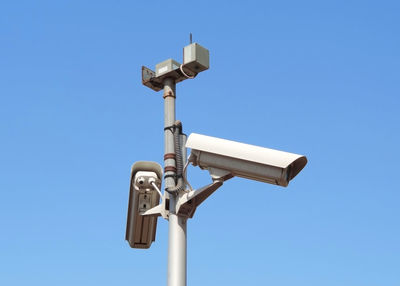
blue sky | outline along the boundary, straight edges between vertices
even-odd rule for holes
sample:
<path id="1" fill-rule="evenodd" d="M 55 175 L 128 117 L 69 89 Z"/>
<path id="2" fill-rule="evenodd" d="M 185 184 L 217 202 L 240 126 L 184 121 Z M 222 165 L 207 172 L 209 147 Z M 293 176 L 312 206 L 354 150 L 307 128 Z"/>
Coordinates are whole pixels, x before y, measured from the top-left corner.
<path id="1" fill-rule="evenodd" d="M 229 181 L 199 208 L 194 219 L 188 222 L 188 285 L 314 285 L 389 286 L 400 285 L 400 251 L 398 165 L 399 160 L 400 30 L 398 1 L 63 1 L 3 1 L 0 9 L 0 285 L 164 285 L 166 280 L 167 242 L 167 222 L 159 219 L 157 239 L 149 250 L 132 250 L 124 240 L 129 184 L 130 165 L 139 160 L 163 162 L 163 96 L 141 85 L 141 65 L 152 67 L 169 57 L 182 61 L 182 47 L 188 44 L 190 31 L 194 40 L 210 50 L 210 69 L 192 80 L 177 84 L 177 118 L 183 122 L 186 134 L 194 132 L 307 155 L 309 164 L 286 188 L 235 178 Z M 197 188 L 210 182 L 207 172 L 189 168 L 189 181 Z"/>

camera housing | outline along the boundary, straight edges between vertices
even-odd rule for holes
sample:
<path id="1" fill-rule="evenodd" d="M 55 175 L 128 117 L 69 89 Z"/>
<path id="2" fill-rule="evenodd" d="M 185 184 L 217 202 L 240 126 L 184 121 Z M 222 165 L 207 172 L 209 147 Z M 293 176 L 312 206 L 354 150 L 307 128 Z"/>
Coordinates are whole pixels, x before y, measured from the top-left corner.
<path id="1" fill-rule="evenodd" d="M 172 59 L 169 59 L 156 65 L 156 69 L 155 76 L 158 77 L 169 73 L 178 69 L 179 69 L 180 63 Z"/>
<path id="2" fill-rule="evenodd" d="M 159 188 L 161 188 L 162 168 L 157 162 L 140 161 L 133 164 L 131 171 L 130 188 L 127 220 L 126 233 L 125 238 L 129 243 L 132 248 L 149 248 L 155 239 L 157 222 L 157 216 L 143 216 L 142 214 L 148 210 L 158 205 L 160 200 L 160 195 L 154 187 L 152 183 L 153 183 Z"/>
<path id="3" fill-rule="evenodd" d="M 209 51 L 197 43 L 192 43 L 189 45 L 184 47 L 183 52 L 183 68 L 188 74 L 196 75 L 201 72 L 209 69 Z"/>
<path id="4" fill-rule="evenodd" d="M 187 140 L 186 147 L 191 149 L 189 160 L 192 165 L 208 170 L 212 176 L 216 174 L 225 174 L 225 179 L 236 176 L 268 183 L 286 187 L 293 178 L 303 169 L 307 162 L 307 158 L 305 156 L 243 143 L 192 133 Z M 224 176 L 220 176 L 223 180 Z"/>

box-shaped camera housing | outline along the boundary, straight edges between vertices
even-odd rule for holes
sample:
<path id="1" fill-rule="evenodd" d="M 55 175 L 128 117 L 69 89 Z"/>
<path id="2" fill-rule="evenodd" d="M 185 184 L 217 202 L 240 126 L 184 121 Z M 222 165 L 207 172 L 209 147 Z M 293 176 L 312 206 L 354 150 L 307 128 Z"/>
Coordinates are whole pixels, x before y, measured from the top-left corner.
<path id="1" fill-rule="evenodd" d="M 209 52 L 207 49 L 196 43 L 193 43 L 183 48 L 183 67 L 186 69 L 184 70 L 189 69 L 192 73 L 196 74 L 203 71 L 208 69 L 209 67 Z"/>
<path id="2" fill-rule="evenodd" d="M 126 233 L 125 238 L 129 243 L 132 248 L 140 248 L 145 249 L 150 247 L 153 241 L 155 241 L 157 222 L 157 216 L 143 216 L 142 214 L 152 208 L 159 204 L 160 196 L 151 184 L 152 180 L 160 189 L 161 185 L 162 175 L 162 168 L 157 162 L 139 161 L 132 166 L 130 183 L 129 200 Z"/>
<path id="3" fill-rule="evenodd" d="M 166 74 L 176 70 L 179 69 L 180 64 L 176 61 L 172 59 L 169 59 L 156 65 L 156 77 L 159 77 Z"/>

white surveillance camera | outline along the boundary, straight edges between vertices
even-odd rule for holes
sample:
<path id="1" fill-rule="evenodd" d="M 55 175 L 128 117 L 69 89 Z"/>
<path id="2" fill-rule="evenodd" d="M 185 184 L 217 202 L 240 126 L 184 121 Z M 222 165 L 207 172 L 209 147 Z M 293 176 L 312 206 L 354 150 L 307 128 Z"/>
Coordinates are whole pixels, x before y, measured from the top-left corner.
<path id="1" fill-rule="evenodd" d="M 149 248 L 151 244 L 155 239 L 157 221 L 157 217 L 153 216 L 142 216 L 143 213 L 159 204 L 160 196 L 153 183 L 159 188 L 161 188 L 161 181 L 163 173 L 162 168 L 157 162 L 139 161 L 132 166 L 130 184 L 130 188 L 128 212 L 127 220 L 126 235 L 125 237 L 129 244 L 133 248 Z"/>
<path id="2" fill-rule="evenodd" d="M 224 174 L 228 178 L 236 176 L 268 183 L 286 187 L 290 181 L 303 169 L 307 162 L 307 158 L 305 156 L 261 147 L 237 142 L 208 136 L 193 133 L 189 137 L 186 144 L 186 148 L 191 148 L 191 152 L 189 160 L 194 166 L 198 166 L 202 169 L 208 169 L 211 175 L 220 173 Z"/>

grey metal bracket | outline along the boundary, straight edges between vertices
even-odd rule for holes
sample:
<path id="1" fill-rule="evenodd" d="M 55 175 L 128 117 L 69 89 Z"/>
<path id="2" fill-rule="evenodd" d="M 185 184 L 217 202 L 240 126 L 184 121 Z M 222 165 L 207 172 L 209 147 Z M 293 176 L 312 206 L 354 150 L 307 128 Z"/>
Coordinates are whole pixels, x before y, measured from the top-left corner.
<path id="1" fill-rule="evenodd" d="M 143 216 L 154 216 L 156 217 L 161 216 L 165 219 L 168 220 L 169 216 L 169 211 L 165 209 L 165 207 L 162 203 L 152 208 L 141 214 Z"/>
<path id="2" fill-rule="evenodd" d="M 169 218 L 169 211 L 166 206 L 166 201 L 167 201 L 166 197 L 166 193 L 165 193 L 162 198 L 162 200 L 160 204 L 140 214 L 143 216 L 157 216 L 155 217 L 161 216 L 165 219 L 168 220 Z"/>
<path id="3" fill-rule="evenodd" d="M 179 198 L 176 209 L 179 216 L 185 216 L 189 218 L 192 218 L 198 206 L 224 183 L 221 181 L 215 181 L 208 185 L 197 190 L 194 190 L 184 194 Z"/>
<path id="4" fill-rule="evenodd" d="M 163 83 L 164 79 L 168 78 L 172 78 L 176 81 L 174 82 L 177 83 L 185 80 L 189 78 L 181 72 L 180 68 L 174 69 L 169 72 L 156 77 L 156 73 L 152 70 L 144 66 L 142 66 L 142 84 L 152 89 L 157 92 L 163 89 Z M 189 70 L 185 73 L 192 74 Z M 184 64 L 183 69 L 185 66 Z"/>
<path id="5" fill-rule="evenodd" d="M 155 91 L 159 91 L 164 88 L 163 87 L 162 82 L 158 81 L 156 77 L 155 76 L 155 72 L 148 68 L 144 66 L 142 66 L 142 84 L 154 90 Z"/>

